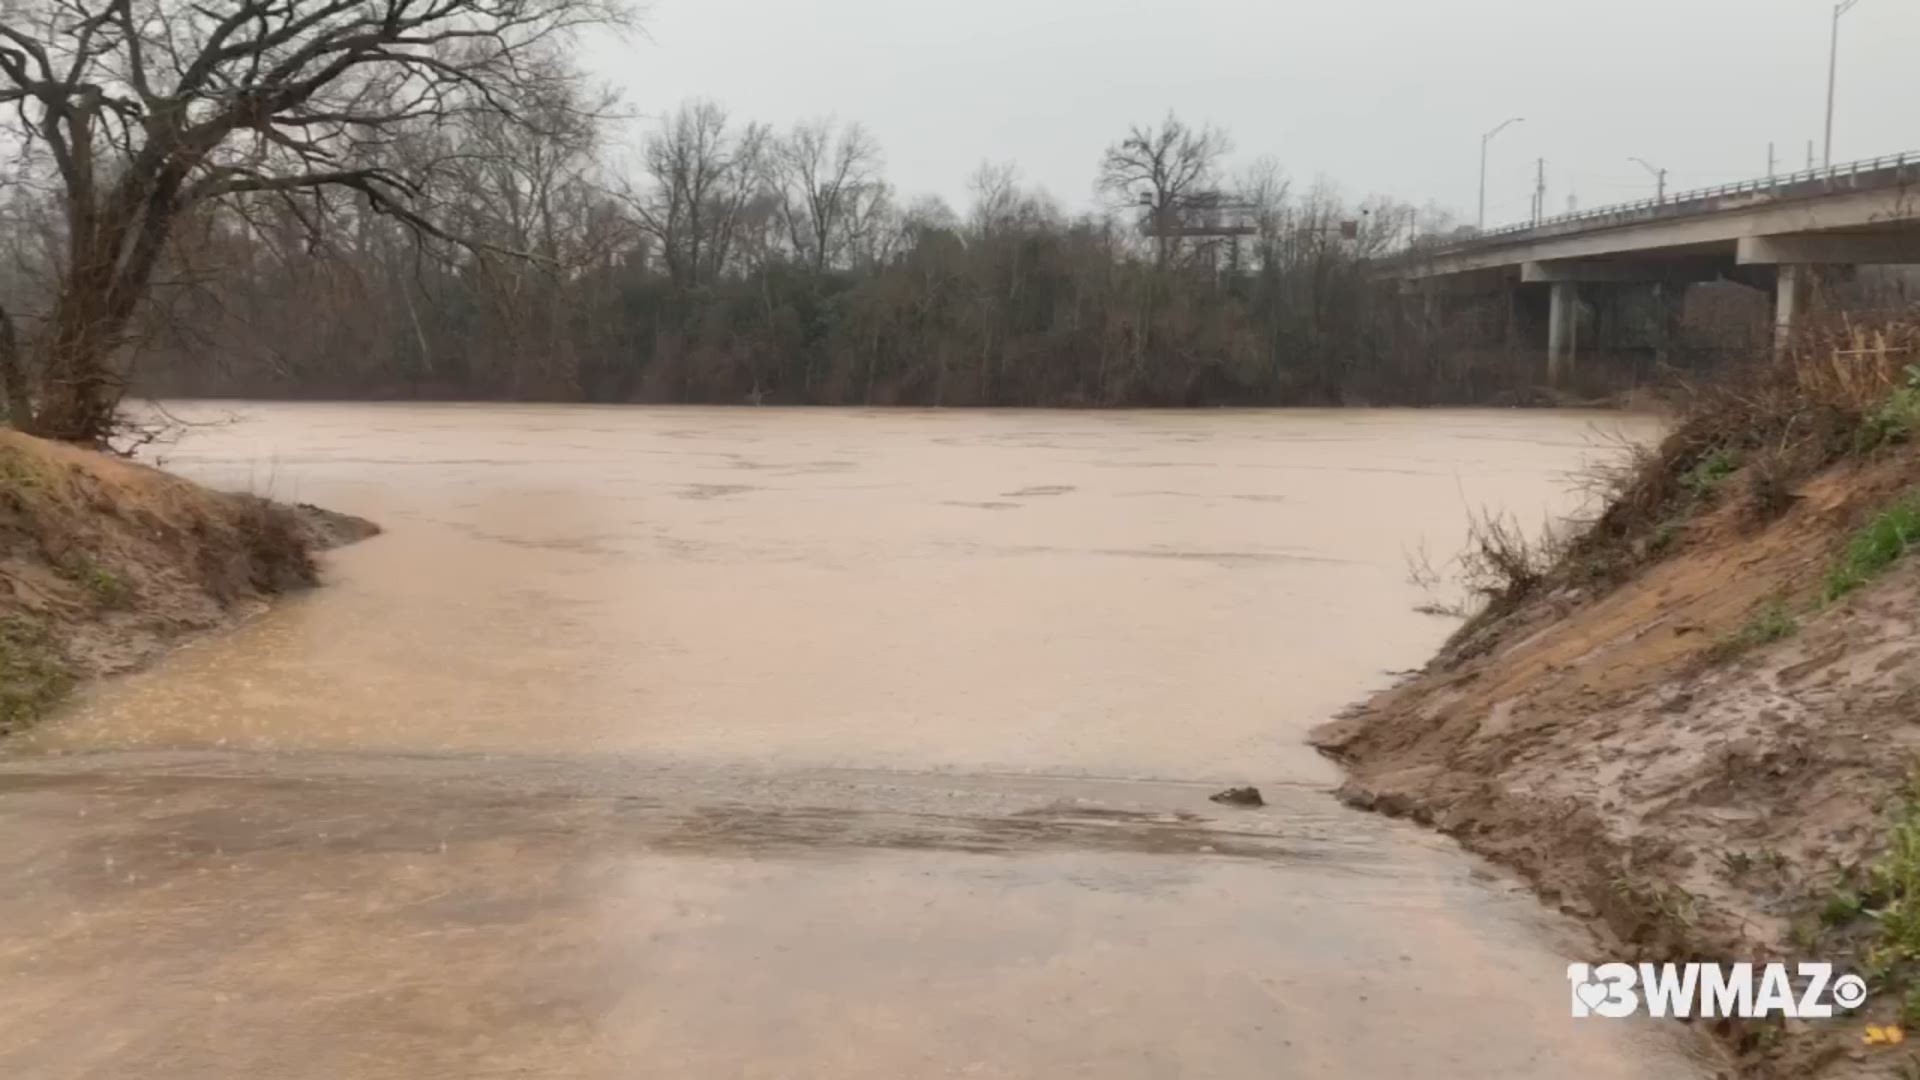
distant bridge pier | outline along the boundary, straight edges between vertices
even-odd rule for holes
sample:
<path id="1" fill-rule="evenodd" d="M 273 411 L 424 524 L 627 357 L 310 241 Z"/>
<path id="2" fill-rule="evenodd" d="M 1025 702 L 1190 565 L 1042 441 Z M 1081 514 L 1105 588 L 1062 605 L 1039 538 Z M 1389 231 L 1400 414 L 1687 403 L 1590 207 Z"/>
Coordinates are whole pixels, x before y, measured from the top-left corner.
<path id="1" fill-rule="evenodd" d="M 1523 288 L 1509 278 L 1499 282 L 1498 292 L 1504 307 L 1504 344 L 1509 363 L 1518 366 L 1537 360 L 1541 351 L 1541 345 L 1546 339 L 1551 315 L 1549 299 L 1537 290 Z"/>
<path id="2" fill-rule="evenodd" d="M 1893 265 L 1920 264 L 1920 231 L 1908 230 L 1877 234 L 1811 233 L 1742 238 L 1737 241 L 1735 262 L 1741 266 L 1772 267 L 1776 272 L 1774 341 L 1777 350 L 1784 350 L 1811 311 L 1818 283 L 1859 265 Z"/>
<path id="3" fill-rule="evenodd" d="M 1550 287 L 1547 362 L 1547 381 L 1550 386 L 1561 386 L 1570 374 L 1576 358 L 1579 312 L 1578 284 L 1571 280 L 1553 281 Z"/>
<path id="4" fill-rule="evenodd" d="M 1547 344 L 1547 382 L 1553 386 L 1563 385 L 1570 375 L 1577 359 L 1582 284 L 1652 286 L 1669 284 L 1681 287 L 1694 282 L 1716 280 L 1728 268 L 1724 259 L 1698 258 L 1653 260 L 1577 259 L 1522 262 L 1520 280 L 1524 284 L 1548 283 L 1550 292 Z"/>
<path id="5" fill-rule="evenodd" d="M 1776 273 L 1773 341 L 1775 353 L 1784 353 L 1792 341 L 1795 334 L 1811 309 L 1818 269 L 1813 263 L 1786 263 L 1778 266 Z"/>

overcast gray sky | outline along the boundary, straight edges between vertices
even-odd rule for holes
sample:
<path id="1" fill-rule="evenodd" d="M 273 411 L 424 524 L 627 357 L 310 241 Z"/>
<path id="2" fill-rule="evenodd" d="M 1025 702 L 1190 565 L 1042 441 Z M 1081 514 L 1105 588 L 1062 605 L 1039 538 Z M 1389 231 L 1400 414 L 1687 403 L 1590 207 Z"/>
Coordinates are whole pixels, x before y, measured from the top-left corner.
<path id="1" fill-rule="evenodd" d="M 1300 186 L 1324 175 L 1354 197 L 1377 192 L 1421 204 L 1431 199 L 1473 218 L 1481 133 L 1511 114 L 1527 118 L 1494 140 L 1488 180 L 1489 224 L 1526 216 L 1537 158 L 1546 158 L 1549 207 L 1562 211 L 1571 192 L 1583 207 L 1652 195 L 1653 181 L 1629 156 L 1669 169 L 1672 190 L 1764 175 L 1768 141 L 1776 142 L 1783 171 L 1802 167 L 1822 128 L 1831 4 L 1823 0 L 1353 0 L 809 0 L 652 0 L 645 34 L 619 49 L 594 49 L 594 67 L 625 91 L 629 108 L 659 114 L 685 97 L 713 97 L 738 116 L 785 124 L 826 113 L 863 122 L 886 150 L 888 176 L 904 196 L 935 193 L 964 208 L 966 178 L 982 160 L 1010 161 L 1073 210 L 1089 205 L 1097 155 L 1133 121 L 1154 121 L 1168 110 L 1230 129 L 1240 161 L 1271 154 Z M 1920 148 L 1920 1 L 1862 0 L 1843 20 L 1834 161 Z"/>

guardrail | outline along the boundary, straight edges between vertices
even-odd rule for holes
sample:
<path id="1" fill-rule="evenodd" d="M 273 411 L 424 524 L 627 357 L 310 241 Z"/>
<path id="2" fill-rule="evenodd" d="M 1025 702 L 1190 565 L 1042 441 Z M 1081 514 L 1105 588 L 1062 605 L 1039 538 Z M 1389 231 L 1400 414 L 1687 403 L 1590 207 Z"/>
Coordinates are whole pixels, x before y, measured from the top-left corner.
<path id="1" fill-rule="evenodd" d="M 1859 177 L 1890 170 L 1900 177 L 1911 167 L 1920 175 L 1920 151 L 1912 151 L 1769 177 L 1686 191 L 1660 198 L 1604 206 L 1486 230 L 1458 241 L 1440 244 L 1426 250 L 1430 252 L 1456 251 L 1514 236 L 1567 225 L 1641 216 L 1650 211 L 1674 210 L 1683 212 L 1688 203 L 1702 203 L 1734 196 L 1753 194 L 1799 194 L 1793 189 L 1813 187 L 1831 191 L 1837 181 L 1857 182 Z"/>

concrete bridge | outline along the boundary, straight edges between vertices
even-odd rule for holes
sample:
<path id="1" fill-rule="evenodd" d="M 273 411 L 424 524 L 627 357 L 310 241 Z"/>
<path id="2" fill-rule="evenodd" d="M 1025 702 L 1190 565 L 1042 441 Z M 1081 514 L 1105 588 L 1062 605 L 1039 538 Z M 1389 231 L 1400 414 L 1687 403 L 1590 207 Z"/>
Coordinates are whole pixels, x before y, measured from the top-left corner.
<path id="1" fill-rule="evenodd" d="M 1673 195 L 1663 199 L 1594 209 L 1479 233 L 1469 238 L 1414 248 L 1382 270 L 1433 303 L 1439 296 L 1543 289 L 1548 293 L 1546 346 L 1549 382 L 1560 382 L 1575 360 L 1579 290 L 1586 283 L 1682 284 L 1725 279 L 1775 291 L 1775 340 L 1784 340 L 1807 311 L 1814 280 L 1829 269 L 1872 264 L 1920 264 L 1920 151 Z"/>

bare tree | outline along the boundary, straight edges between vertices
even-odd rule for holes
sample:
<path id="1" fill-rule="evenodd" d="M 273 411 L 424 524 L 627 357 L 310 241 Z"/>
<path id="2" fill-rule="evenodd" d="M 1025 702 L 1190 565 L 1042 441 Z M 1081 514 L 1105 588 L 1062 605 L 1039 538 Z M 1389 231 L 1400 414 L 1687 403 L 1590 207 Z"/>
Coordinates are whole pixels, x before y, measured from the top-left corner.
<path id="1" fill-rule="evenodd" d="M 449 178 L 442 218 L 479 247 L 470 263 L 500 331 L 491 350 L 509 373 L 507 381 L 520 393 L 544 396 L 578 394 L 577 362 L 566 332 L 580 290 L 571 286 L 581 271 L 630 241 L 633 234 L 589 175 L 595 170 L 600 131 L 595 110 L 580 105 L 562 91 L 533 104 L 541 110 L 538 116 L 509 118 L 494 112 L 479 112 L 454 125 L 448 137 L 459 152 L 444 155 L 442 169 Z M 417 335 L 419 319 L 405 281 L 396 282 Z M 424 362 L 432 367 L 424 336 L 419 337 Z M 532 254 L 531 259 L 501 252 Z"/>
<path id="2" fill-rule="evenodd" d="M 729 135 L 727 111 L 711 101 L 687 102 L 645 142 L 642 161 L 653 188 L 643 195 L 627 195 L 643 229 L 656 238 L 669 276 L 683 287 L 715 279 L 729 260 L 742 216 L 763 188 L 769 135 L 764 125 L 750 124 L 737 136 Z"/>
<path id="3" fill-rule="evenodd" d="M 709 227 L 710 238 L 705 246 L 706 280 L 716 280 L 734 260 L 744 238 L 755 226 L 755 221 L 770 204 L 770 154 L 773 141 L 770 128 L 763 123 L 750 123 L 732 140 L 724 182 L 716 186 L 704 217 Z"/>
<path id="4" fill-rule="evenodd" d="M 975 234 L 983 238 L 993 235 L 1017 216 L 1020 199 L 1017 168 L 1011 163 L 983 162 L 969 178 L 968 187 L 973 197 L 970 225 Z"/>
<path id="5" fill-rule="evenodd" d="M 1261 156 L 1239 171 L 1234 178 L 1233 185 L 1237 198 L 1249 207 L 1257 236 L 1263 247 L 1271 243 L 1284 227 L 1291 210 L 1292 184 L 1279 163 L 1270 156 Z"/>
<path id="6" fill-rule="evenodd" d="M 1193 128 L 1170 113 L 1158 128 L 1134 124 L 1128 136 L 1104 151 L 1097 185 L 1120 203 L 1142 205 L 1155 237 L 1156 265 L 1166 266 L 1178 242 L 1170 226 L 1185 202 L 1214 184 L 1222 160 L 1232 149 L 1231 138 L 1223 131 L 1209 125 Z"/>
<path id="7" fill-rule="evenodd" d="M 16 324 L 6 307 L 0 303 L 0 391 L 4 391 L 9 418 L 14 415 L 15 410 L 27 408 L 28 396 Z"/>
<path id="8" fill-rule="evenodd" d="M 21 291 L 18 270 L 22 263 L 16 251 L 8 251 L 12 258 L 0 263 L 0 393 L 4 393 L 7 412 L 28 408 L 22 358 L 16 321 L 9 307 L 11 296 Z M 19 207 L 22 193 L 13 169 L 0 165 L 0 199 L 0 234 L 7 248 L 17 248 L 21 225 Z"/>
<path id="9" fill-rule="evenodd" d="M 845 263 L 855 269 L 876 269 L 887 264 L 898 249 L 902 235 L 901 211 L 895 202 L 891 185 L 876 178 L 855 188 L 848 199 L 841 229 L 842 239 L 838 249 Z"/>
<path id="10" fill-rule="evenodd" d="M 952 208 L 938 195 L 922 195 L 909 202 L 901 212 L 901 228 L 907 239 L 907 246 L 912 247 L 917 237 L 932 232 L 952 232 L 958 229 L 959 220 Z"/>
<path id="11" fill-rule="evenodd" d="M 834 123 L 824 120 L 801 124 L 779 143 L 773 154 L 782 219 L 796 254 L 817 274 L 832 264 L 854 241 L 853 228 L 871 215 L 871 203 L 886 196 L 879 175 L 881 157 L 878 147 L 859 124 L 850 124 L 836 132 Z"/>
<path id="12" fill-rule="evenodd" d="M 582 25 L 624 21 L 622 0 L 226 0 L 218 5 L 174 0 L 10 0 L 0 21 L 0 106 L 12 107 L 11 134 L 30 150 L 44 149 L 59 177 L 67 246 L 40 356 L 37 398 L 31 411 L 10 403 L 14 421 L 50 437 L 93 442 L 109 432 L 124 382 L 114 363 L 130 321 L 149 293 L 155 267 L 176 221 L 199 204 L 250 194 L 268 194 L 317 207 L 346 192 L 428 236 L 452 240 L 429 197 L 431 173 L 409 174 L 379 161 L 379 151 L 410 132 L 456 116 L 485 112 L 518 119 L 539 113 L 529 105 L 575 77 L 554 56 L 564 37 Z"/>

